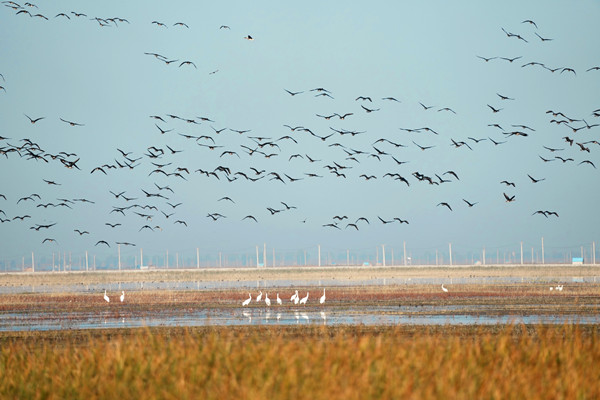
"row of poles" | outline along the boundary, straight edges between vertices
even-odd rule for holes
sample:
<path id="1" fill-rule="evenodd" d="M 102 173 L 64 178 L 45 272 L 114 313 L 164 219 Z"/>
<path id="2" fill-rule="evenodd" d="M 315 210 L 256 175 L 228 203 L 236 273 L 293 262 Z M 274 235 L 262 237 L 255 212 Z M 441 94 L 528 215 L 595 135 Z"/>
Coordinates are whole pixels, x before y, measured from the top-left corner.
<path id="1" fill-rule="evenodd" d="M 262 249 L 262 264 L 260 261 L 260 255 L 259 246 L 256 246 L 256 268 L 267 267 L 267 250 L 265 242 Z M 411 265 L 412 261 L 411 257 L 407 256 L 406 247 L 406 242 L 403 242 L 403 251 L 402 262 L 404 266 Z M 140 248 L 140 261 L 138 265 L 136 256 L 135 266 L 141 269 L 147 269 L 149 265 L 144 265 L 143 250 L 144 249 Z M 67 254 L 63 252 L 62 257 L 62 265 L 64 270 L 71 266 L 71 256 L 69 252 L 69 260 L 67 264 Z M 542 236 L 541 241 L 541 264 L 545 264 L 545 258 L 544 239 Z M 321 249 L 321 245 L 317 245 L 317 264 L 320 268 L 322 264 Z M 385 245 L 381 244 L 381 251 L 382 258 L 381 265 L 386 266 L 386 254 Z M 118 246 L 117 263 L 118 271 L 122 269 L 120 244 Z M 449 266 L 453 265 L 452 243 L 448 244 Z M 520 265 L 524 264 L 523 242 L 520 242 Z M 196 268 L 200 268 L 200 257 L 199 248 L 196 248 Z M 482 252 L 481 264 L 486 266 L 486 249 L 483 247 Z M 90 271 L 88 255 L 88 251 L 85 251 L 85 270 Z M 35 272 L 35 256 L 33 251 L 31 254 L 31 267 L 33 272 Z M 592 264 L 596 264 L 595 255 L 595 242 L 592 242 Z M 169 268 L 169 252 L 167 249 L 164 267 Z M 350 250 L 346 250 L 346 264 L 350 266 Z M 376 249 L 376 264 L 380 266 L 379 259 L 379 246 Z M 272 267 L 276 265 L 275 250 L 273 247 Z M 438 251 L 436 248 L 436 265 L 442 264 L 439 258 Z M 60 272 L 61 260 L 61 252 L 58 253 L 58 269 Z M 222 268 L 222 253 L 219 251 L 219 259 L 218 266 Z M 392 248 L 391 253 L 391 265 L 396 265 L 394 262 L 394 251 Z M 179 269 L 179 254 L 176 252 L 176 263 L 175 267 Z M 532 246 L 531 251 L 531 263 L 534 264 L 534 250 Z M 92 269 L 96 270 L 96 257 L 94 254 Z M 55 253 L 53 253 L 52 268 L 54 272 L 55 266 Z M 307 258 L 306 251 L 304 251 L 304 264 L 307 265 Z M 584 250 L 582 245 L 581 250 L 581 259 L 584 260 Z M 499 251 L 497 251 L 496 258 L 496 263 L 499 264 Z M 25 268 L 25 259 L 23 256 L 23 271 Z"/>

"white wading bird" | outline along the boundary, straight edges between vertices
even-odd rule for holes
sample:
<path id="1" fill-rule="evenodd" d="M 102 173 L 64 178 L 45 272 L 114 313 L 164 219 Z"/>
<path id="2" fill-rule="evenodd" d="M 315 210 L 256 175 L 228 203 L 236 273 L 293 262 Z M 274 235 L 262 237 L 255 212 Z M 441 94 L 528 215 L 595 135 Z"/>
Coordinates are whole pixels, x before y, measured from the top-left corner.
<path id="1" fill-rule="evenodd" d="M 260 302 L 262 298 L 262 292 L 261 290 L 259 294 L 256 298 L 256 302 Z"/>
<path id="2" fill-rule="evenodd" d="M 306 305 L 309 295 L 308 291 L 307 294 L 307 295 L 301 299 L 300 299 L 299 303 L 302 304 Z"/>
<path id="3" fill-rule="evenodd" d="M 444 284 L 442 284 L 441 287 L 443 291 L 443 292 L 447 293 L 448 291 L 448 289 L 444 287 Z"/>
<path id="4" fill-rule="evenodd" d="M 249 293 L 249 298 L 245 300 L 242 304 L 242 306 L 246 306 L 249 305 L 252 299 L 251 293 L 250 295 Z"/>
<path id="5" fill-rule="evenodd" d="M 125 297 L 124 291 L 122 291 L 122 294 L 120 296 L 120 302 L 123 302 Z"/>
<path id="6" fill-rule="evenodd" d="M 325 300 L 326 300 L 325 289 L 324 287 L 324 291 L 323 294 L 320 298 L 319 300 L 320 304 L 324 304 Z"/>
<path id="7" fill-rule="evenodd" d="M 271 301 L 268 297 L 268 293 L 266 293 L 265 296 L 265 302 L 268 307 L 272 306 L 271 305 Z"/>
<path id="8" fill-rule="evenodd" d="M 290 299 L 291 302 L 294 302 L 297 298 L 298 300 L 298 292 L 296 289 L 295 294 L 292 295 Z M 297 305 L 297 302 L 296 303 Z"/>
<path id="9" fill-rule="evenodd" d="M 282 305 L 282 300 L 280 298 L 278 292 L 277 294 L 276 301 L 278 305 Z"/>
<path id="10" fill-rule="evenodd" d="M 106 302 L 110 302 L 110 300 L 108 296 L 107 295 L 107 294 L 105 289 L 104 295 L 103 297 Z"/>

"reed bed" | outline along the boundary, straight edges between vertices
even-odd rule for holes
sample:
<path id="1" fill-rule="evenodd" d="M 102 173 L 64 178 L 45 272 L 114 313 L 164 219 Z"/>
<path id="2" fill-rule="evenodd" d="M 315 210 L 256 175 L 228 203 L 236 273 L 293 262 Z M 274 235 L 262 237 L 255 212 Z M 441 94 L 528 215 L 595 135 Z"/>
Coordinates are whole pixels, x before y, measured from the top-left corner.
<path id="1" fill-rule="evenodd" d="M 182 328 L 87 332 L 18 333 L 0 336 L 0 398 L 65 399 L 71 398 L 260 399 L 345 399 L 452 398 L 459 399 L 488 398 L 600 398 L 600 345 L 597 326 L 517 326 L 486 327 L 336 327 L 260 327 L 188 329 Z"/>

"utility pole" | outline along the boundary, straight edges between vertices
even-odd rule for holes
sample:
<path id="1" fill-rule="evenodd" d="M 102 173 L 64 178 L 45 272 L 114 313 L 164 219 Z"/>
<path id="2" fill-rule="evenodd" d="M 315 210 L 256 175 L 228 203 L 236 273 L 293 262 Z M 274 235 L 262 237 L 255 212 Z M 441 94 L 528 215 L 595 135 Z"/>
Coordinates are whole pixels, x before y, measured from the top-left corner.
<path id="1" fill-rule="evenodd" d="M 542 244 L 542 265 L 546 264 L 545 263 L 544 245 L 544 239 L 542 236 L 541 240 Z"/>
<path id="2" fill-rule="evenodd" d="M 259 268 L 259 255 L 258 244 L 256 247 L 256 267 Z"/>
<path id="3" fill-rule="evenodd" d="M 391 254 L 391 266 L 394 266 L 394 250 L 392 247 Z"/>
<path id="4" fill-rule="evenodd" d="M 143 250 L 144 249 L 140 248 L 140 269 L 143 265 Z"/>
<path id="5" fill-rule="evenodd" d="M 406 243 L 404 240 L 403 245 L 403 261 L 405 267 L 407 265 L 406 248 Z"/>
<path id="6" fill-rule="evenodd" d="M 382 244 L 382 263 L 384 267 L 386 266 L 385 253 L 385 245 Z"/>
<path id="7" fill-rule="evenodd" d="M 86 267 L 86 273 L 89 269 L 88 258 L 88 252 L 86 249 L 85 253 Z"/>
<path id="8" fill-rule="evenodd" d="M 523 243 L 521 240 L 520 245 L 520 262 L 522 266 L 523 264 Z"/>
<path id="9" fill-rule="evenodd" d="M 318 266 L 321 267 L 321 247 L 319 243 L 318 248 Z"/>
<path id="10" fill-rule="evenodd" d="M 264 243 L 263 252 L 263 267 L 267 268 L 266 267 L 267 265 L 266 262 L 266 243 Z"/>
<path id="11" fill-rule="evenodd" d="M 453 264 L 452 259 L 452 246 L 450 242 L 449 244 L 449 250 L 450 266 L 454 265 Z"/>
<path id="12" fill-rule="evenodd" d="M 486 263 L 485 247 L 483 248 L 482 257 L 482 264 L 485 265 Z"/>
<path id="13" fill-rule="evenodd" d="M 54 273 L 55 267 L 55 254 L 53 251 L 53 257 L 52 270 Z M 5 268 L 6 270 L 6 266 L 5 264 Z"/>
<path id="14" fill-rule="evenodd" d="M 595 242 L 596 241 L 592 242 L 592 262 L 595 266 L 596 263 L 595 258 L 596 251 L 595 250 Z"/>
<path id="15" fill-rule="evenodd" d="M 120 244 L 118 244 L 118 268 L 120 272 L 121 270 L 121 259 Z M 87 264 L 87 251 L 86 253 L 86 266 Z"/>
<path id="16" fill-rule="evenodd" d="M 197 268 L 198 270 L 200 266 L 199 259 L 199 248 L 196 248 L 197 264 Z"/>
<path id="17" fill-rule="evenodd" d="M 32 272 L 35 272 L 35 268 L 34 257 L 34 252 L 32 252 Z"/>
<path id="18" fill-rule="evenodd" d="M 176 251 L 176 269 L 179 269 L 178 254 Z"/>

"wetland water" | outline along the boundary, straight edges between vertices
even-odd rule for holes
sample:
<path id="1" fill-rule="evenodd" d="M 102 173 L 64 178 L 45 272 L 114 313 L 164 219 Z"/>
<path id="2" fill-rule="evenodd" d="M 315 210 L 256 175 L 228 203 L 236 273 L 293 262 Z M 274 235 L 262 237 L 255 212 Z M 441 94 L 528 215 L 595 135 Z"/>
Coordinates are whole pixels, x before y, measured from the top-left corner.
<path id="1" fill-rule="evenodd" d="M 415 277 L 356 279 L 289 279 L 169 281 L 147 279 L 136 282 L 84 283 L 25 285 L 16 284 L 0 286 L 0 300 L 6 299 L 0 310 L 0 331 L 13 331 L 186 326 L 289 325 L 315 324 L 320 325 L 482 325 L 514 323 L 535 324 L 600 324 L 600 293 L 596 276 L 556 276 L 552 274 L 544 276 L 493 276 Z M 253 300 L 250 307 L 242 307 L 241 303 L 249 292 L 255 297 L 259 290 L 274 293 L 278 291 L 289 292 L 298 288 L 310 289 L 312 295 L 306 307 L 293 305 L 284 300 L 284 306 L 258 304 Z M 330 288 L 334 293 L 323 306 L 317 302 L 323 287 Z M 448 296 L 442 295 L 440 287 L 442 283 L 452 288 Z M 105 289 L 111 296 L 110 305 L 101 300 Z M 127 294 L 124 304 L 119 303 L 118 296 L 123 289 Z M 556 285 L 565 285 L 565 292 L 549 291 Z M 153 300 L 154 296 L 171 297 L 169 301 Z M 73 299 L 73 303 L 60 299 L 66 296 Z M 357 288 L 362 298 L 354 298 Z M 226 298 L 214 298 L 215 293 Z M 187 304 L 182 309 L 181 300 Z M 20 299 L 12 302 L 11 297 Z"/>
<path id="2" fill-rule="evenodd" d="M 306 324 L 329 325 L 481 325 L 516 323 L 531 324 L 571 324 L 575 323 L 588 324 L 600 324 L 600 315 L 561 315 L 533 314 L 519 315 L 515 314 L 487 315 L 462 314 L 460 309 L 444 307 L 429 307 L 426 314 L 373 307 L 341 310 L 329 309 L 323 306 L 323 310 L 282 308 L 278 310 L 274 308 L 268 310 L 259 308 L 245 309 L 240 308 L 226 309 L 195 310 L 186 313 L 162 311 L 143 313 L 121 313 L 113 311 L 62 313 L 49 313 L 37 312 L 0 314 L 0 331 L 21 331 L 114 328 L 193 326 L 283 325 L 299 325 Z"/>

